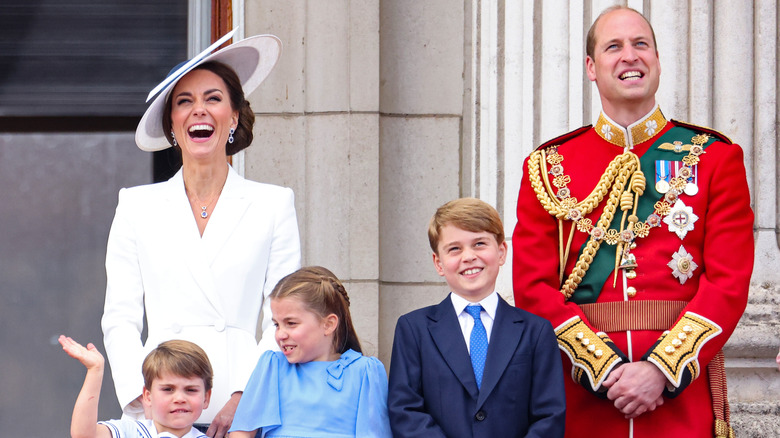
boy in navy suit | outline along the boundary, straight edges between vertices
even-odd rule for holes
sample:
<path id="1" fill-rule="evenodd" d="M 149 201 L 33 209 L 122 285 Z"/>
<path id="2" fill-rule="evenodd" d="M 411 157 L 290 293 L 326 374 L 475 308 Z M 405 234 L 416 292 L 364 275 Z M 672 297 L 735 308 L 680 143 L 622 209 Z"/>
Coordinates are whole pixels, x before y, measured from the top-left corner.
<path id="1" fill-rule="evenodd" d="M 445 280 L 453 292 L 439 304 L 416 310 L 399 318 L 396 328 L 389 377 L 388 408 L 394 437 L 464 437 L 564 437 L 565 406 L 561 359 L 553 329 L 548 321 L 506 303 L 495 290 L 496 278 L 507 254 L 503 225 L 496 210 L 485 202 L 472 198 L 462 198 L 450 202 L 439 208 L 431 220 L 428 232 L 435 269 Z"/>

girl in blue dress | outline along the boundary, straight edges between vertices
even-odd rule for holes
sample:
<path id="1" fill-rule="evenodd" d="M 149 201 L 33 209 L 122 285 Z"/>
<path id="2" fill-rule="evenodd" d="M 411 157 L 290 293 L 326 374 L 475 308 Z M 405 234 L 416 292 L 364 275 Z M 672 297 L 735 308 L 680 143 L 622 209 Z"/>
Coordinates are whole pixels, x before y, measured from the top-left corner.
<path id="1" fill-rule="evenodd" d="M 230 438 L 276 437 L 301 438 L 391 437 L 387 409 L 387 377 L 384 367 L 377 358 L 363 356 L 351 317 L 347 292 L 336 276 L 324 267 L 304 267 L 279 281 L 270 296 L 276 341 L 281 351 L 267 351 L 261 356 L 239 403 L 230 432 Z"/>

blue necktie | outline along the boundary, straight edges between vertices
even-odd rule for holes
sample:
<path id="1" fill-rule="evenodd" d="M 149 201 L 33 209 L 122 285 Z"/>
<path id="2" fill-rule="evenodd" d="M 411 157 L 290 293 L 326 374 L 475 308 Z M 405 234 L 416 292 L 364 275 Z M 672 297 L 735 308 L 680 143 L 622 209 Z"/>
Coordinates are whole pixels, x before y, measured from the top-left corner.
<path id="1" fill-rule="evenodd" d="M 468 305 L 465 309 L 474 319 L 474 325 L 471 332 L 470 339 L 470 353 L 472 365 L 474 372 L 478 389 L 481 388 L 481 383 L 485 364 L 488 345 L 487 337 L 485 328 L 481 320 L 480 313 L 483 308 L 479 305 Z"/>

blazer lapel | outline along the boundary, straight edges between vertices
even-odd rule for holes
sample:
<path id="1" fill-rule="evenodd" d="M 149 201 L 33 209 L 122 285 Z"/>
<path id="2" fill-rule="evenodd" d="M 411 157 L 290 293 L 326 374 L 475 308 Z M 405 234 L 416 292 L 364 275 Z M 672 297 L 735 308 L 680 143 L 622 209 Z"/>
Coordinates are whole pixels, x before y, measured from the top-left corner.
<path id="1" fill-rule="evenodd" d="M 217 293 L 216 281 L 210 268 L 210 256 L 203 244 L 197 228 L 196 220 L 188 200 L 184 186 L 182 169 L 167 182 L 165 189 L 164 204 L 159 208 L 168 210 L 169 214 L 161 217 L 170 217 L 171 223 L 180 225 L 172 228 L 172 244 L 180 247 L 182 260 L 189 270 L 194 281 L 218 312 L 222 313 L 222 306 Z"/>
<path id="2" fill-rule="evenodd" d="M 469 355 L 450 297 L 448 295 L 428 316 L 429 320 L 428 329 L 437 348 L 447 364 L 472 398 L 476 399 L 479 393 Z"/>
<path id="3" fill-rule="evenodd" d="M 210 266 L 228 241 L 231 234 L 235 232 L 250 204 L 249 199 L 246 195 L 245 186 L 245 180 L 238 175 L 233 169 L 229 167 L 228 177 L 202 237 L 201 242 L 205 257 Z"/>
<path id="4" fill-rule="evenodd" d="M 511 306 L 499 296 L 499 302 L 497 307 L 496 316 L 491 332 L 482 384 L 477 403 L 478 409 L 482 405 L 496 386 L 517 349 L 525 328 L 521 317 L 515 317 L 514 313 L 510 313 Z"/>

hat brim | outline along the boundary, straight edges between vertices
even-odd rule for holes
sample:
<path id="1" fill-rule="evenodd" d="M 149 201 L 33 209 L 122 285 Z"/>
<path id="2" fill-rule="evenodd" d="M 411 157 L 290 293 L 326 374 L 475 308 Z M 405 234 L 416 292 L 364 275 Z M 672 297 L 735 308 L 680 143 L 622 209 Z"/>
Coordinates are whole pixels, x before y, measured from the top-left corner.
<path id="1" fill-rule="evenodd" d="M 281 55 L 282 44 L 278 37 L 271 35 L 257 35 L 241 40 L 203 58 L 182 71 L 176 71 L 177 77 L 164 87 L 154 99 L 142 117 L 137 128 L 135 138 L 137 146 L 144 151 L 158 151 L 171 147 L 163 131 L 162 119 L 165 106 L 165 101 L 177 83 L 179 79 L 200 65 L 212 61 L 217 61 L 227 65 L 235 71 L 241 83 L 245 97 L 253 92 L 270 73 Z"/>

